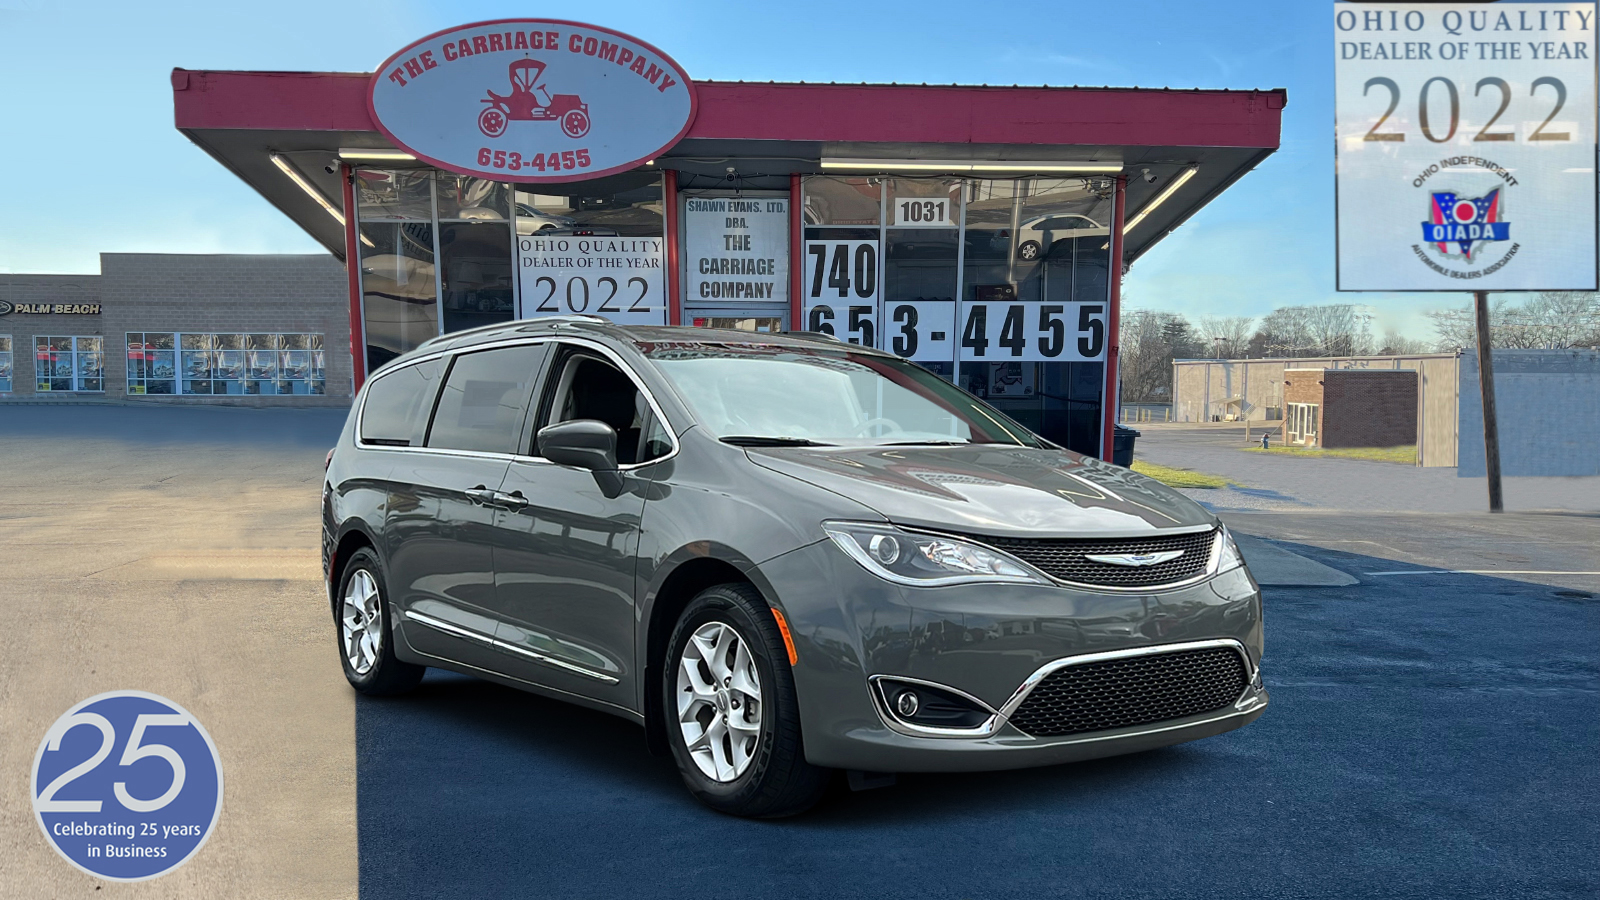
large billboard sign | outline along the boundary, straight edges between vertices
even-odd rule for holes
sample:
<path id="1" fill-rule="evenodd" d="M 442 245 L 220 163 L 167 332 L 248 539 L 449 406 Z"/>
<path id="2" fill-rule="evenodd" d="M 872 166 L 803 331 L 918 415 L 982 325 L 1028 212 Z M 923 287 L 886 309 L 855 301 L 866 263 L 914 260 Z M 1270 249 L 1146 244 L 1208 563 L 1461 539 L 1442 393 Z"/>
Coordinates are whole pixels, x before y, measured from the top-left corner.
<path id="1" fill-rule="evenodd" d="M 689 129 L 696 111 L 695 87 L 681 67 L 654 46 L 622 33 L 574 22 L 540 19 L 507 19 L 457 27 L 430 35 L 403 48 L 378 67 L 369 84 L 369 107 L 376 126 L 400 148 L 442 169 L 502 181 L 530 183 L 572 182 L 630 170 L 674 145 Z"/>
<path id="2" fill-rule="evenodd" d="M 1465 4 L 1333 3 L 1336 86 L 1337 285 L 1343 291 L 1485 291 L 1596 290 L 1596 4 L 1591 2 Z"/>

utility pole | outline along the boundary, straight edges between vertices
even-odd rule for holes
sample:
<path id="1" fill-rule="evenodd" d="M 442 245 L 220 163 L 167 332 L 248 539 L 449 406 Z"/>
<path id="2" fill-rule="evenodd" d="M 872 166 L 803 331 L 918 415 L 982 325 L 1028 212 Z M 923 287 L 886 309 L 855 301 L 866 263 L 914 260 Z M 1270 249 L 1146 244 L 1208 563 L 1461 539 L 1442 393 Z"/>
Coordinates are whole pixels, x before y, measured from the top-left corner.
<path id="1" fill-rule="evenodd" d="M 1485 461 L 1490 513 L 1503 512 L 1503 505 L 1499 445 L 1491 350 L 1491 337 L 1489 319 L 1488 292 L 1478 290 L 1474 294 L 1476 325 L 1476 336 L 1485 448 Z"/>

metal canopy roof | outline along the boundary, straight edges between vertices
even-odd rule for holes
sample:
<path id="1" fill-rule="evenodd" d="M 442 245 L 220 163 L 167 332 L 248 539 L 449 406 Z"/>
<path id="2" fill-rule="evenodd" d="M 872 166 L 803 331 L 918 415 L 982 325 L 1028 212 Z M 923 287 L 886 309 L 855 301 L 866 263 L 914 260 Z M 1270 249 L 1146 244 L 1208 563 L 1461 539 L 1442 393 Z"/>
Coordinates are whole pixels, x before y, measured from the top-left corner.
<path id="1" fill-rule="evenodd" d="M 1197 172 L 1125 236 L 1126 260 L 1131 262 L 1278 148 L 1285 90 L 1256 91 L 729 82 L 696 82 L 700 112 L 685 138 L 655 163 L 691 175 L 724 178 L 727 165 L 736 164 L 743 188 L 786 186 L 790 173 L 819 173 L 824 156 L 888 160 L 1007 160 L 1120 163 L 1129 176 L 1126 208 L 1129 223 L 1186 168 Z M 374 126 L 366 104 L 367 73 L 244 72 L 173 70 L 176 127 L 342 259 L 345 236 L 341 225 L 271 160 L 280 154 L 337 208 L 342 194 L 336 168 L 339 148 L 395 149 Z M 1144 168 L 1157 178 L 1152 184 L 1142 177 Z"/>

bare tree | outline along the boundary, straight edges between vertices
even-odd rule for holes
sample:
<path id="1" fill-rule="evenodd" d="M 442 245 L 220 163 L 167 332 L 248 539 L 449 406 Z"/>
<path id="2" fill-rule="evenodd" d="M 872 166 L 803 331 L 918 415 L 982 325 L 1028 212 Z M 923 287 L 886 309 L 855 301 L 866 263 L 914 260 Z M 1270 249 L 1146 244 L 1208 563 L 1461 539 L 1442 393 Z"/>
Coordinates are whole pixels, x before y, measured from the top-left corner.
<path id="1" fill-rule="evenodd" d="M 1542 292 L 1532 295 L 1519 304 L 1506 295 L 1493 297 L 1490 307 L 1490 338 L 1492 347 L 1510 349 L 1558 349 L 1600 346 L 1600 294 L 1589 292 Z M 1436 348 L 1445 351 L 1476 346 L 1475 317 L 1470 303 L 1464 307 L 1428 311 L 1427 315 L 1432 321 L 1437 337 Z"/>
<path id="2" fill-rule="evenodd" d="M 1231 316 L 1227 317 L 1202 317 L 1198 329 L 1202 345 L 1212 350 L 1213 354 L 1225 358 L 1243 358 L 1249 355 L 1249 341 L 1254 332 L 1255 317 Z"/>
<path id="3" fill-rule="evenodd" d="M 1251 355 L 1269 357 L 1322 356 L 1350 356 L 1370 354 L 1374 348 L 1369 328 L 1372 317 L 1362 306 L 1350 304 L 1332 304 L 1316 306 L 1279 307 L 1265 316 L 1250 342 Z"/>
<path id="4" fill-rule="evenodd" d="M 1432 351 L 1432 345 L 1426 341 L 1406 337 L 1393 327 L 1389 327 L 1384 332 L 1377 354 L 1384 356 L 1398 356 L 1424 354 Z"/>
<path id="5" fill-rule="evenodd" d="M 1124 312 L 1120 330 L 1119 374 L 1123 399 L 1128 402 L 1162 402 L 1171 400 L 1172 361 L 1176 358 L 1191 358 L 1202 354 L 1201 342 L 1184 316 L 1164 311 L 1131 309 Z"/>

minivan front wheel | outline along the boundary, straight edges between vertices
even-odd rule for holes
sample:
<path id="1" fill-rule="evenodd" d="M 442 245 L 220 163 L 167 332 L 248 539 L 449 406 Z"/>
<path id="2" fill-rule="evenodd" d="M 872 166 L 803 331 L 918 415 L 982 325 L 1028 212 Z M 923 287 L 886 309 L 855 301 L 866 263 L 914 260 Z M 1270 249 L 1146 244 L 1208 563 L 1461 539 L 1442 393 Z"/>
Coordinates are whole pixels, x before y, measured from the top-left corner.
<path id="1" fill-rule="evenodd" d="M 779 817 L 801 813 L 815 804 L 825 788 L 829 772 L 805 762 L 794 683 L 785 648 L 769 607 L 752 586 L 731 583 L 706 589 L 688 603 L 670 637 L 668 653 L 669 665 L 662 678 L 664 723 L 673 755 L 687 787 L 701 801 L 722 812 L 749 817 Z"/>
<path id="2" fill-rule="evenodd" d="M 384 695 L 401 693 L 416 687 L 425 673 L 425 667 L 404 662 L 395 657 L 392 646 L 392 628 L 385 582 L 375 553 L 367 548 L 359 548 L 350 555 L 341 573 L 336 614 L 337 634 L 343 671 L 350 684 L 359 692 L 370 695 Z"/>

